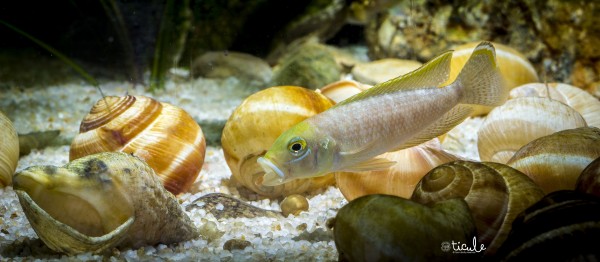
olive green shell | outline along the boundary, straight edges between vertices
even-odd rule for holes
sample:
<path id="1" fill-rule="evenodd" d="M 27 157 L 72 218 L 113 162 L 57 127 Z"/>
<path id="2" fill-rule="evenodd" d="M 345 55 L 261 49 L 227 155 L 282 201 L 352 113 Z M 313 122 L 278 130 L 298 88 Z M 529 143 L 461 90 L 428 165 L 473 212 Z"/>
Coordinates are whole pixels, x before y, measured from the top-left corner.
<path id="1" fill-rule="evenodd" d="M 476 231 L 475 226 L 468 207 L 463 199 L 453 199 L 436 203 L 430 206 L 426 206 L 397 196 L 375 194 L 361 197 L 350 202 L 339 210 L 333 226 L 335 243 L 340 256 L 340 261 L 422 261 L 443 260 L 448 261 L 465 259 L 465 257 L 453 253 L 451 249 L 443 249 L 444 244 L 450 245 L 450 241 L 465 243 L 471 243 Z"/>
<path id="2" fill-rule="evenodd" d="M 576 190 L 582 192 L 595 195 L 600 197 L 600 156 L 593 161 L 583 170 L 578 178 L 576 185 Z"/>

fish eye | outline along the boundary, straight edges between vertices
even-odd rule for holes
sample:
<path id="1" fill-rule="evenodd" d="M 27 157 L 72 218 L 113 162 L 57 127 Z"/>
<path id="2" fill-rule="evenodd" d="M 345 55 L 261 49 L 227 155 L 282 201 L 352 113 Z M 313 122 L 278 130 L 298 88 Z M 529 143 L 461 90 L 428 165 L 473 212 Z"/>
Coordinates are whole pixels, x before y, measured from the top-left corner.
<path id="1" fill-rule="evenodd" d="M 291 154 L 295 156 L 297 156 L 304 152 L 306 148 L 306 142 L 303 138 L 297 137 L 295 138 L 293 138 L 288 144 L 288 149 Z"/>

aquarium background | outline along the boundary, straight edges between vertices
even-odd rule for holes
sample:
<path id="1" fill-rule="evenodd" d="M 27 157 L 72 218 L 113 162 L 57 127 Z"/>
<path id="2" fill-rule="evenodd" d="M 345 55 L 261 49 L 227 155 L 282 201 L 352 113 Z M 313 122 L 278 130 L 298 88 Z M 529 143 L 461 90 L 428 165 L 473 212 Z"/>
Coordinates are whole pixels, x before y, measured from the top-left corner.
<path id="1" fill-rule="evenodd" d="M 532 65 L 538 82 L 570 84 L 598 98 L 600 94 L 600 7 L 595 1 L 537 0 L 516 1 L 352 0 L 248 1 L 172 0 L 128 1 L 120 0 L 74 1 L 11 1 L 0 6 L 0 111 L 8 117 L 21 137 L 31 133 L 50 135 L 35 137 L 29 148 L 22 148 L 17 171 L 36 165 L 63 165 L 68 162 L 70 144 L 79 131 L 81 121 L 96 102 L 104 96 L 145 95 L 182 108 L 201 126 L 207 141 L 206 157 L 200 174 L 189 191 L 178 196 L 179 201 L 195 224 L 203 232 L 200 238 L 176 244 L 149 246 L 138 249 L 113 249 L 101 255 L 85 253 L 74 259 L 125 259 L 132 260 L 165 259 L 174 260 L 205 259 L 217 261 L 246 260 L 272 261 L 287 260 L 338 260 L 338 254 L 332 230 L 326 225 L 348 201 L 336 186 L 332 178 L 307 190 L 288 189 L 279 195 L 270 196 L 253 191 L 233 177 L 221 144 L 222 130 L 235 109 L 249 96 L 272 86 L 295 85 L 315 91 L 339 80 L 348 79 L 372 85 L 410 71 L 441 53 L 468 43 L 490 41 L 510 47 L 516 51 L 515 59 Z M 14 260 L 45 259 L 73 259 L 48 249 L 29 225 L 11 186 L 0 190 L 0 257 Z M 466 159 L 480 160 L 477 144 L 477 132 L 485 120 L 484 116 L 473 116 L 448 133 L 441 146 L 449 152 Z M 246 217 L 243 210 L 221 204 L 221 209 L 208 209 L 200 198 L 210 193 L 223 193 L 259 208 L 278 212 L 278 216 Z M 307 211 L 285 217 L 280 215 L 280 205 L 286 195 L 297 191 L 307 199 L 310 207 Z M 237 211 L 229 216 L 221 216 L 223 209 Z M 405 62 L 378 62 L 389 58 L 400 59 Z M 516 65 L 513 77 L 521 73 Z"/>

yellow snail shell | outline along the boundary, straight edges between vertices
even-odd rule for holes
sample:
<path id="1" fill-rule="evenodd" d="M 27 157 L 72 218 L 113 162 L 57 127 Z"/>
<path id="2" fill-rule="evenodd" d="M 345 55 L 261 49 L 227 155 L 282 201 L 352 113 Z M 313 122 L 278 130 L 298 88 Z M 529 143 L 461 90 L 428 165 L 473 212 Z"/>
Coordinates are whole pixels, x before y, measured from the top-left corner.
<path id="1" fill-rule="evenodd" d="M 559 190 L 571 190 L 575 189 L 576 182 L 581 173 L 592 161 L 600 156 L 600 129 L 595 127 L 585 127 L 574 129 L 566 130 L 536 139 L 519 149 L 506 164 L 526 174 L 542 188 L 547 194 Z"/>
<path id="2" fill-rule="evenodd" d="M 495 108 L 488 114 L 478 132 L 478 140 L 477 145 L 481 161 L 488 161 L 502 163 L 506 163 L 518 149 L 535 139 L 548 135 L 558 131 L 586 126 L 586 122 L 579 113 L 570 107 L 558 101 L 546 98 L 534 97 L 520 97 L 508 100 L 504 105 Z"/>
<path id="3" fill-rule="evenodd" d="M 369 62 L 356 64 L 352 69 L 352 75 L 354 79 L 363 83 L 373 85 L 378 84 L 411 72 L 419 68 L 423 64 L 417 61 L 399 59 L 395 58 L 387 58 Z"/>
<path id="4" fill-rule="evenodd" d="M 186 111 L 166 103 L 162 103 L 148 97 L 140 96 L 134 96 L 116 97 L 110 96 L 98 101 L 83 120 L 80 126 L 80 133 L 73 140 L 70 150 L 70 160 L 101 152 L 119 151 L 133 154 L 145 160 L 155 171 L 162 181 L 166 189 L 176 195 L 189 189 L 201 170 L 204 161 L 206 146 L 205 138 L 200 127 Z"/>
<path id="5" fill-rule="evenodd" d="M 587 166 L 582 172 L 578 178 L 576 185 L 576 190 L 586 193 L 595 195 L 600 197 L 600 157 L 598 157 Z"/>
<path id="6" fill-rule="evenodd" d="M 350 80 L 340 80 L 327 85 L 317 90 L 320 93 L 334 101 L 335 103 L 339 103 L 347 98 L 357 94 L 371 87 L 371 86 L 354 81 Z"/>
<path id="7" fill-rule="evenodd" d="M 533 66 L 523 54 L 516 50 L 508 46 L 497 43 L 493 43 L 496 53 L 497 64 L 499 68 L 500 72 L 503 77 L 506 88 L 511 89 L 524 84 L 539 81 L 537 74 Z M 458 75 L 474 49 L 480 42 L 472 42 L 453 48 L 453 52 L 449 77 L 446 83 L 442 84 L 442 86 L 448 85 L 454 81 Z M 482 106 L 476 105 L 472 114 L 473 115 L 483 115 L 488 113 L 493 107 Z"/>
<path id="8" fill-rule="evenodd" d="M 548 97 L 561 102 L 571 107 L 580 113 L 585 120 L 588 126 L 600 127 L 600 100 L 599 100 L 589 93 L 581 89 L 571 85 L 560 83 L 548 83 L 547 85 L 542 83 L 532 83 L 523 85 L 511 90 L 510 95 L 511 98 L 527 96 Z"/>
<path id="9" fill-rule="evenodd" d="M 346 199 L 350 201 L 364 195 L 375 194 L 383 194 L 399 196 L 405 198 L 410 198 L 416 186 L 421 179 L 428 172 L 435 167 L 445 163 L 460 159 L 461 158 L 447 152 L 442 149 L 438 139 L 434 139 L 420 145 L 397 151 L 385 153 L 378 156 L 396 162 L 390 169 L 383 170 L 360 172 L 335 172 L 336 184 Z"/>
<path id="10" fill-rule="evenodd" d="M 544 193 L 533 181 L 524 174 L 506 165 L 492 162 L 482 162 L 454 161 L 437 167 L 430 171 L 418 184 L 411 198 L 418 203 L 427 204 L 433 203 L 454 198 L 463 198 L 467 203 L 473 216 L 478 233 L 477 241 L 485 244 L 486 253 L 493 254 L 500 246 L 507 237 L 514 219 L 520 213 L 543 197 Z"/>
<path id="11" fill-rule="evenodd" d="M 294 194 L 288 196 L 281 201 L 280 206 L 283 216 L 286 217 L 291 214 L 295 216 L 297 216 L 303 211 L 308 211 L 309 207 L 309 203 L 307 199 L 303 196 L 298 194 Z"/>
<path id="12" fill-rule="evenodd" d="M 174 196 L 164 188 L 152 169 L 140 158 L 121 152 L 106 152 L 79 158 L 62 167 L 48 166 L 32 166 L 14 175 L 14 187 L 27 218 L 40 239 L 53 250 L 70 254 L 89 252 L 99 253 L 114 246 L 138 248 L 145 245 L 168 244 L 196 238 L 199 233 Z"/>
<path id="13" fill-rule="evenodd" d="M 294 125 L 311 116 L 326 110 L 333 105 L 332 101 L 317 92 L 300 87 L 292 86 L 280 86 L 265 89 L 250 96 L 232 113 L 223 130 L 221 141 L 225 159 L 232 173 L 233 179 L 254 192 L 267 197 L 277 197 L 300 193 L 334 183 L 333 174 L 322 177 L 296 180 L 277 186 L 262 186 L 262 179 L 264 172 L 257 162 L 258 157 L 264 155 L 279 135 Z"/>
<path id="14" fill-rule="evenodd" d="M 0 188 L 3 188 L 11 184 L 13 175 L 16 168 L 19 157 L 19 143 L 18 136 L 11 122 L 5 115 L 0 112 Z"/>

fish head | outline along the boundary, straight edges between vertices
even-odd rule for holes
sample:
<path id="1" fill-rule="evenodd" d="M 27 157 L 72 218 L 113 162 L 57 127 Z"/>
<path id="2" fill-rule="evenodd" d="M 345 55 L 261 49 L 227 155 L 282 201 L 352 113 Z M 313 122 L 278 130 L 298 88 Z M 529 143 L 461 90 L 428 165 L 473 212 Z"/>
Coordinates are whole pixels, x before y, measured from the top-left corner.
<path id="1" fill-rule="evenodd" d="M 280 135 L 264 156 L 259 158 L 257 161 L 265 171 L 263 178 L 263 185 L 270 186 L 279 185 L 295 179 L 319 176 L 322 172 L 330 166 L 331 161 L 327 161 L 329 153 L 328 143 L 322 142 L 328 139 L 318 134 L 314 127 L 307 123 L 302 122 Z"/>

